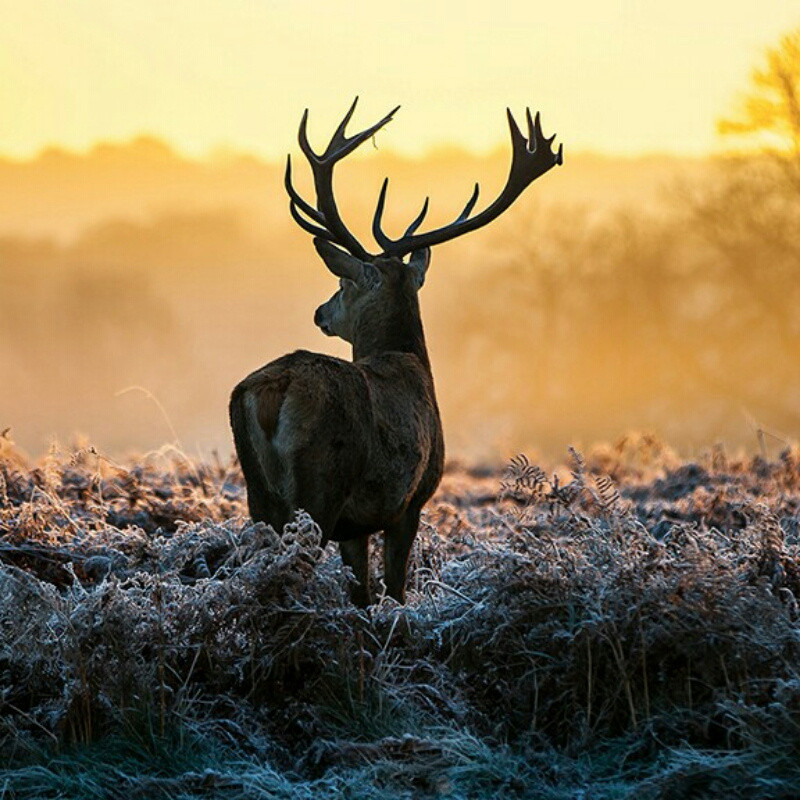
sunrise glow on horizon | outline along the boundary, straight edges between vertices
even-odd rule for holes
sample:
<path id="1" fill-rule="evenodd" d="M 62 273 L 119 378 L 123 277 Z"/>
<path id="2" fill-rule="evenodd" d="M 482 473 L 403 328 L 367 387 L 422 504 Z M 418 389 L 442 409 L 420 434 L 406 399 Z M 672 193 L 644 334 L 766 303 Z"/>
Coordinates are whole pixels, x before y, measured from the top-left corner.
<path id="1" fill-rule="evenodd" d="M 356 94 L 362 98 L 353 126 L 369 123 L 400 102 L 403 124 L 387 128 L 380 145 L 407 155 L 419 155 L 447 143 L 481 152 L 506 144 L 505 106 L 522 116 L 526 104 L 541 110 L 546 131 L 556 131 L 570 152 L 591 151 L 630 156 L 660 151 L 701 156 L 716 149 L 715 119 L 730 111 L 765 47 L 800 20 L 800 14 L 783 0 L 765 0 L 757 6 L 746 2 L 600 3 L 578 0 L 548 6 L 512 1 L 505 5 L 408 2 L 402 5 L 310 2 L 125 2 L 36 0 L 28 4 L 4 3 L 0 45 L 0 98 L 4 112 L 0 135 L 0 155 L 26 159 L 50 145 L 85 151 L 99 141 L 125 141 L 145 133 L 164 139 L 185 155 L 202 156 L 224 147 L 272 159 L 282 156 L 294 139 L 302 109 L 309 106 L 311 141 L 322 143 Z"/>

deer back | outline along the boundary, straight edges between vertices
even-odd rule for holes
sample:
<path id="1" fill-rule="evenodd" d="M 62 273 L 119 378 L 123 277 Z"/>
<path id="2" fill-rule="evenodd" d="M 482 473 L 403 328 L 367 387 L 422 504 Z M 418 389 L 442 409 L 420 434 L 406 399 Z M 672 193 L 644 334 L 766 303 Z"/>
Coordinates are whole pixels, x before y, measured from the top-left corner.
<path id="1" fill-rule="evenodd" d="M 430 372 L 415 354 L 391 351 L 351 362 L 320 354 L 300 350 L 275 360 L 249 376 L 235 389 L 231 404 L 244 403 L 246 434 L 257 444 L 261 468 L 275 491 L 303 508 L 302 486 L 286 484 L 298 471 L 326 475 L 330 492 L 343 497 L 342 512 L 348 519 L 361 525 L 380 527 L 415 502 L 424 503 L 441 478 L 444 454 L 439 415 Z"/>

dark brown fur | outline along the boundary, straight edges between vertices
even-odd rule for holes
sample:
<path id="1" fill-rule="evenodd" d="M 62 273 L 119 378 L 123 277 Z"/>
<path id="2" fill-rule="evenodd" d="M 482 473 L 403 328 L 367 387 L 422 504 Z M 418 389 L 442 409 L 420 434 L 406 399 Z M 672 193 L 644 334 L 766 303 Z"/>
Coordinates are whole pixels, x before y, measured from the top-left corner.
<path id="1" fill-rule="evenodd" d="M 357 290 L 376 299 L 360 302 L 352 322 L 353 362 L 302 350 L 283 356 L 249 375 L 233 391 L 229 408 L 235 443 L 245 477 L 251 517 L 280 529 L 298 508 L 307 511 L 319 525 L 325 538 L 339 542 L 344 562 L 351 566 L 356 578 L 352 599 L 364 606 L 370 601 L 367 579 L 368 536 L 382 530 L 385 535 L 385 580 L 388 593 L 403 603 L 408 556 L 417 530 L 420 512 L 440 482 L 444 458 L 443 437 L 412 270 L 396 258 L 375 260 L 375 289 Z M 318 313 L 335 302 L 340 291 Z"/>

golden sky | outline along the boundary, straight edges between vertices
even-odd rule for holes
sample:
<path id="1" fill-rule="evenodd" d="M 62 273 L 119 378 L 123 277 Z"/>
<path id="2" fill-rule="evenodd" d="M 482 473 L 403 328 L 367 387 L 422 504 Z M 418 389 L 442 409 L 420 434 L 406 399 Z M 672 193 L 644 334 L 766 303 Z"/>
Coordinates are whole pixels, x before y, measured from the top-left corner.
<path id="1" fill-rule="evenodd" d="M 478 2 L 471 0 L 250 0 L 0 0 L 0 153 L 24 158 L 51 144 L 84 150 L 100 139 L 123 140 L 142 132 L 160 135 L 188 154 L 201 155 L 220 147 L 242 148 L 270 158 L 280 156 L 294 145 L 297 123 L 304 107 L 312 108 L 310 134 L 320 146 L 355 94 L 362 98 L 355 125 L 366 125 L 400 102 L 403 112 L 384 134 L 381 144 L 415 155 L 449 140 L 478 151 L 506 143 L 505 105 L 521 113 L 526 104 L 542 110 L 545 132 L 557 131 L 568 150 L 593 150 L 627 154 L 661 151 L 704 154 L 715 146 L 714 119 L 729 111 L 764 49 L 800 22 L 797 0 L 589 0 Z"/>

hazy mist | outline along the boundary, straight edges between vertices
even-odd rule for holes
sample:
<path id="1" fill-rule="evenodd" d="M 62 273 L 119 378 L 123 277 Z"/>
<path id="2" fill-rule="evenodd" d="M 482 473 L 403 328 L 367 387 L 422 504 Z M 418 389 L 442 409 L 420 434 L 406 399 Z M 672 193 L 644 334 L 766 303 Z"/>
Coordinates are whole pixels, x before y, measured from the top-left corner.
<path id="1" fill-rule="evenodd" d="M 618 437 L 632 429 L 653 430 L 687 451 L 720 441 L 733 448 L 761 446 L 777 447 L 800 428 L 800 336 L 792 312 L 797 306 L 796 196 L 775 196 L 761 211 L 763 226 L 751 222 L 754 194 L 771 167 L 760 162 L 678 160 L 674 158 L 614 159 L 568 153 L 563 167 L 545 176 L 495 225 L 437 249 L 421 300 L 450 456 L 496 459 L 523 449 L 559 454 L 568 445 Z M 348 348 L 324 337 L 312 324 L 313 311 L 335 288 L 335 280 L 317 259 L 308 236 L 292 222 L 282 185 L 283 166 L 232 153 L 207 161 L 186 160 L 157 139 L 141 138 L 124 145 L 102 145 L 83 155 L 52 149 L 31 161 L 0 161 L 0 428 L 35 455 L 55 438 L 66 444 L 79 432 L 108 453 L 150 450 L 172 441 L 187 451 L 232 450 L 227 421 L 227 394 L 242 376 L 284 352 L 303 347 L 348 357 Z M 451 149 L 414 162 L 382 151 L 342 165 L 336 176 L 340 205 L 353 230 L 366 242 L 381 179 L 391 176 L 386 229 L 395 233 L 412 219 L 426 195 L 431 194 L 431 225 L 456 216 L 478 179 L 487 204 L 505 181 L 508 153 L 482 158 Z M 311 195 L 306 164 L 296 158 L 297 187 Z"/>

